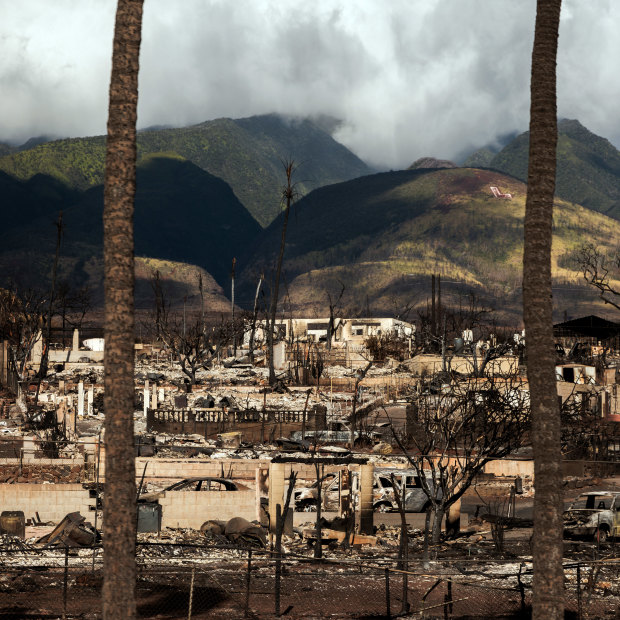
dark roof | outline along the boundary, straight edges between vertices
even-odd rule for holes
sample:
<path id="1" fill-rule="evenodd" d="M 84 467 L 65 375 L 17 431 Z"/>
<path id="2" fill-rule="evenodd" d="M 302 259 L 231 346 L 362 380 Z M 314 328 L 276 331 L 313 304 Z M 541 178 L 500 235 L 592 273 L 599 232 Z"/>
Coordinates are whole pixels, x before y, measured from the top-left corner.
<path id="1" fill-rule="evenodd" d="M 605 319 L 594 315 L 588 316 L 560 323 L 554 325 L 554 332 L 569 332 L 575 335 L 584 336 L 603 340 L 620 334 L 620 324 Z"/>

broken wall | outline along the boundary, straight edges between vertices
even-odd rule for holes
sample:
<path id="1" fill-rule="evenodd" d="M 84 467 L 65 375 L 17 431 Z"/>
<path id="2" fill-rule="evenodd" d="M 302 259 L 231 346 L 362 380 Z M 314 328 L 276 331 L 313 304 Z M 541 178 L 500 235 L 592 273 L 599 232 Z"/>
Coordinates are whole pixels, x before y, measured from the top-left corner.
<path id="1" fill-rule="evenodd" d="M 233 431 L 242 432 L 242 441 L 257 442 L 268 442 L 283 436 L 289 436 L 292 432 L 302 430 L 303 410 L 267 411 L 263 420 L 261 412 L 253 410 L 243 411 L 225 411 L 221 409 L 147 409 L 147 432 L 177 434 L 199 434 L 208 439 L 217 439 L 218 434 Z M 315 407 L 306 411 L 306 430 L 324 429 L 325 415 L 323 407 Z"/>
<path id="2" fill-rule="evenodd" d="M 159 500 L 162 510 L 162 527 L 199 529 L 205 521 L 213 519 L 226 521 L 234 517 L 242 517 L 250 521 L 257 519 L 257 508 L 256 493 L 251 490 L 241 490 L 237 491 L 167 491 Z"/>
<path id="3" fill-rule="evenodd" d="M 23 511 L 26 519 L 35 517 L 35 513 L 39 514 L 40 519 L 45 522 L 50 521 L 57 523 L 63 519 L 69 512 L 80 512 L 88 520 L 94 512 L 96 498 L 91 498 L 88 490 L 83 489 L 82 484 L 38 484 L 18 483 L 16 484 L 0 484 L 0 506 L 3 511 Z"/>
<path id="4" fill-rule="evenodd" d="M 407 364 L 411 371 L 415 374 L 419 375 L 423 373 L 432 375 L 442 371 L 443 367 L 443 360 L 441 355 L 421 354 L 413 358 Z M 504 356 L 490 361 L 487 366 L 485 372 L 486 376 L 497 376 L 513 374 L 518 371 L 518 357 L 512 356 Z M 472 374 L 474 370 L 472 356 L 467 357 L 463 356 L 455 355 L 450 358 L 451 371 L 458 372 L 464 374 Z"/>

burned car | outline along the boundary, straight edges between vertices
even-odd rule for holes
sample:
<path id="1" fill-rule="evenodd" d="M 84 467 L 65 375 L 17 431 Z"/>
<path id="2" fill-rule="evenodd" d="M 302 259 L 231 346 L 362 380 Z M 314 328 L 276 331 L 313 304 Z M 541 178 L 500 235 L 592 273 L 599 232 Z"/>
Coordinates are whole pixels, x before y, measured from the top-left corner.
<path id="1" fill-rule="evenodd" d="M 153 502 L 160 498 L 167 491 L 187 491 L 191 492 L 212 491 L 230 491 L 249 490 L 246 486 L 233 481 L 227 478 L 213 477 L 195 477 L 182 480 L 171 485 L 159 491 L 141 494 L 138 499 L 139 502 Z"/>
<path id="2" fill-rule="evenodd" d="M 584 493 L 579 496 L 563 514 L 564 530 L 564 536 L 577 536 L 592 537 L 600 542 L 605 542 L 611 536 L 618 536 L 620 532 L 620 492 L 599 491 Z"/>
<path id="3" fill-rule="evenodd" d="M 415 471 L 392 468 L 377 468 L 374 475 L 373 492 L 373 507 L 375 511 L 386 512 L 398 510 L 398 505 L 394 496 L 395 488 L 402 495 L 402 489 L 404 484 L 404 507 L 406 512 L 422 512 L 426 509 L 429 500 L 422 487 L 420 478 Z M 338 510 L 340 498 L 340 481 L 337 473 L 328 473 L 322 479 L 322 503 L 323 509 L 329 511 Z M 317 511 L 318 484 L 314 482 L 311 486 L 294 489 L 295 511 Z M 358 500 L 358 490 L 357 473 L 353 472 L 353 499 L 356 504 Z M 430 472 L 427 476 L 428 485 L 432 487 Z"/>
<path id="4" fill-rule="evenodd" d="M 421 478 L 415 470 L 381 468 L 376 470 L 374 489 L 373 493 L 375 510 L 386 512 L 398 510 L 398 505 L 394 496 L 395 490 L 392 480 L 392 475 L 396 483 L 396 488 L 402 498 L 404 494 L 404 512 L 424 512 L 429 504 L 429 499 L 424 490 Z M 432 490 L 434 486 L 431 473 L 427 472 L 425 476 L 428 487 Z M 437 500 L 442 498 L 442 490 L 437 489 Z"/>
<path id="5" fill-rule="evenodd" d="M 311 444 L 314 443 L 341 443 L 346 444 L 350 443 L 352 430 L 348 421 L 344 420 L 332 420 L 327 423 L 327 428 L 323 430 L 308 430 L 303 433 L 303 439 Z M 354 444 L 358 446 L 367 445 L 371 445 L 376 442 L 384 439 L 390 428 L 382 424 L 375 429 L 363 430 L 356 430 L 354 433 Z M 302 441 L 302 431 L 294 431 L 291 435 L 291 439 L 295 441 Z"/>

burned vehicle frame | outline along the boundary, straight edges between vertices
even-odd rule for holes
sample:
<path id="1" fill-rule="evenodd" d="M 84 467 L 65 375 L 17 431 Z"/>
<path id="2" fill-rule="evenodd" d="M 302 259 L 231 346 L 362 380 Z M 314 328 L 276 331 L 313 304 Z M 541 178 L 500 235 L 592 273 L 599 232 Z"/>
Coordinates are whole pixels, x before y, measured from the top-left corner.
<path id="1" fill-rule="evenodd" d="M 166 492 L 171 491 L 203 492 L 216 491 L 228 491 L 232 492 L 242 490 L 247 490 L 246 486 L 227 478 L 215 477 L 205 477 L 194 477 L 181 480 L 159 491 L 151 492 L 139 495 L 138 502 L 152 502 L 162 497 Z"/>
<path id="2" fill-rule="evenodd" d="M 606 542 L 609 537 L 617 537 L 620 533 L 620 492 L 610 491 L 583 492 L 563 514 L 564 532 L 565 537 L 592 537 L 599 542 Z"/>
<path id="3" fill-rule="evenodd" d="M 395 497 L 395 491 L 405 498 L 403 504 L 406 512 L 424 512 L 429 504 L 429 499 L 422 486 L 419 476 L 415 470 L 394 468 L 377 468 L 374 473 L 373 494 L 373 507 L 374 511 L 387 512 L 398 510 L 398 503 Z M 340 489 L 340 481 L 338 472 L 331 472 L 321 477 L 322 489 L 322 506 L 324 510 L 337 510 L 339 505 Z M 318 485 L 316 481 L 309 486 L 294 489 L 295 511 L 316 511 Z M 353 496 L 355 505 L 358 500 L 358 490 L 357 473 L 353 471 Z M 427 483 L 432 487 L 430 472 L 427 476 Z"/>

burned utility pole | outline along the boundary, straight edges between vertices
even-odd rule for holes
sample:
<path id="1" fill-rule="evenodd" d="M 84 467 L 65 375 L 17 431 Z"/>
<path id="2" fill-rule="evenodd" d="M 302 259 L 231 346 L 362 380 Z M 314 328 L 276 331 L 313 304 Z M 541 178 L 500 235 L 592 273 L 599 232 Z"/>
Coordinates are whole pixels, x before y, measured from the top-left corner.
<path id="1" fill-rule="evenodd" d="M 57 231 L 57 236 L 55 254 L 52 270 L 46 325 L 45 336 L 43 343 L 43 352 L 38 373 L 39 380 L 35 400 L 35 404 L 38 398 L 41 380 L 47 376 L 49 355 L 49 348 L 51 339 L 52 317 L 54 310 L 54 304 L 56 296 L 56 285 L 58 264 L 63 231 L 63 214 L 61 210 L 56 223 Z"/>
<path id="2" fill-rule="evenodd" d="M 231 275 L 231 318 L 233 333 L 233 356 L 236 357 L 237 345 L 236 329 L 234 324 L 235 320 L 235 271 L 236 259 L 234 256 L 232 260 Z"/>

